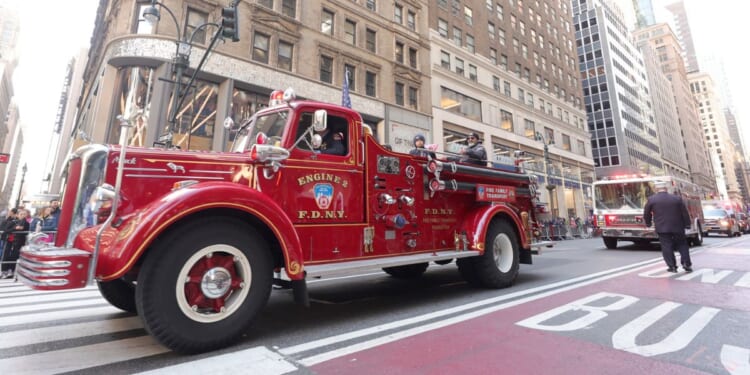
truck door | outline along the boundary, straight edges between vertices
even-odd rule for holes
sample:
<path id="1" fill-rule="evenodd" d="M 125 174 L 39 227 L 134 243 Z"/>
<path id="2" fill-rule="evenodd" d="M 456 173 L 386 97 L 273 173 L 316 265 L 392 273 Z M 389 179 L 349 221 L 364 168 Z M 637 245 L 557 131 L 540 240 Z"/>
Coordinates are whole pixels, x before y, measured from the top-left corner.
<path id="1" fill-rule="evenodd" d="M 308 142 L 304 139 L 292 150 L 284 168 L 285 185 L 281 204 L 297 226 L 303 246 L 310 246 L 309 253 L 312 259 L 323 259 L 351 257 L 356 256 L 360 253 L 362 241 L 362 230 L 358 228 L 364 224 L 363 203 L 364 169 L 362 151 L 358 146 L 355 119 L 349 113 L 328 109 L 327 131 L 339 134 L 343 139 L 344 155 L 325 154 L 311 150 Z M 311 108 L 298 110 L 293 121 L 297 129 L 293 132 L 291 142 L 296 141 L 311 124 L 314 111 L 319 108 Z"/>

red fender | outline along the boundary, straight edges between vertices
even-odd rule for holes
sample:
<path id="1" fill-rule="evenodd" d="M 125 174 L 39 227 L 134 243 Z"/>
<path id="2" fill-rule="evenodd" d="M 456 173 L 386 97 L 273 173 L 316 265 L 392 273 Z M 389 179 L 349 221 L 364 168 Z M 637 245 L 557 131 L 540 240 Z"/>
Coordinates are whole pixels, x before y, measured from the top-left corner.
<path id="1" fill-rule="evenodd" d="M 474 250 L 484 251 L 484 245 L 488 227 L 492 219 L 497 216 L 503 214 L 507 214 L 513 222 L 511 224 L 516 226 L 519 237 L 519 244 L 520 248 L 524 248 L 528 240 L 525 232 L 523 228 L 520 216 L 510 207 L 505 204 L 500 204 L 476 206 L 466 214 L 460 228 L 466 233 L 469 241 L 469 249 Z"/>
<path id="2" fill-rule="evenodd" d="M 102 238 L 96 274 L 102 280 L 106 281 L 118 278 L 128 272 L 157 236 L 186 216 L 210 209 L 225 208 L 243 211 L 252 215 L 268 226 L 279 241 L 285 260 L 285 269 L 290 279 L 297 280 L 304 279 L 302 250 L 298 235 L 291 221 L 281 208 L 268 196 L 246 186 L 227 182 L 207 182 L 173 191 L 143 208 L 117 228 L 106 230 Z M 83 230 L 76 239 L 75 248 L 93 250 L 98 226 Z"/>

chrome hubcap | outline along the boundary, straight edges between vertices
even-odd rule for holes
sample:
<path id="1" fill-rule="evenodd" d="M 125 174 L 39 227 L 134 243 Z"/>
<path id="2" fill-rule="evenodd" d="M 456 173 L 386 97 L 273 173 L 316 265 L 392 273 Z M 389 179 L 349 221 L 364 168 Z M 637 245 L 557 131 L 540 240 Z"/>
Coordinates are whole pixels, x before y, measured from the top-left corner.
<path id="1" fill-rule="evenodd" d="M 217 298 L 223 296 L 228 291 L 231 286 L 231 275 L 229 271 L 222 267 L 216 267 L 207 271 L 204 275 L 201 282 L 201 290 L 208 298 Z"/>

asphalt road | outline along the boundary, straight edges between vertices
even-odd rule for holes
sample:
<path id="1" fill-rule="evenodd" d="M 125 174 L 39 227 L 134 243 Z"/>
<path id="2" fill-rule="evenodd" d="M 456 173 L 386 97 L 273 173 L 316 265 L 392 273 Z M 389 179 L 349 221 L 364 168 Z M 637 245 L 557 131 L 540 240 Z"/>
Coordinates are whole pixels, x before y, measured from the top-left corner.
<path id="1" fill-rule="evenodd" d="M 495 309 L 550 298 L 545 295 L 586 284 L 595 291 L 600 278 L 608 278 L 643 267 L 659 268 L 664 265 L 657 245 L 644 249 L 623 245 L 615 250 L 607 250 L 599 238 L 561 241 L 534 258 L 534 265 L 522 265 L 518 280 L 513 287 L 501 290 L 486 290 L 469 287 L 460 277 L 454 264 L 430 267 L 421 279 L 409 281 L 394 279 L 383 272 L 310 282 L 311 308 L 294 305 L 289 291 L 275 291 L 262 315 L 240 343 L 224 350 L 193 356 L 181 356 L 168 351 L 156 343 L 145 332 L 136 316 L 119 312 L 101 299 L 95 289 L 46 293 L 39 293 L 6 281 L 0 282 L 0 369 L 9 373 L 72 373 L 109 374 L 146 372 L 163 373 L 246 373 L 271 374 L 294 373 L 346 373 L 337 361 L 348 358 L 348 364 L 358 361 L 350 356 L 381 348 L 385 349 L 412 336 L 425 337 L 425 332 L 452 327 L 467 319 L 481 319 L 486 309 Z M 399 360 L 384 360 L 378 365 L 355 369 L 359 373 L 447 373 L 451 366 L 405 371 L 402 362 L 417 357 L 430 357 L 431 345 L 429 339 L 398 350 Z M 750 235 L 741 238 L 711 237 L 704 242 L 704 248 L 693 248 L 697 255 L 714 247 L 729 246 L 750 249 Z M 498 373 L 499 368 L 486 367 L 482 370 L 464 369 L 482 373 Z M 536 343 L 531 341 L 527 350 L 534 353 Z M 695 269 L 701 268 L 700 257 L 696 255 Z M 472 341 L 465 336 L 455 338 L 461 342 Z M 738 316 L 749 321 L 746 311 Z M 360 358 L 359 363 L 371 363 Z"/>

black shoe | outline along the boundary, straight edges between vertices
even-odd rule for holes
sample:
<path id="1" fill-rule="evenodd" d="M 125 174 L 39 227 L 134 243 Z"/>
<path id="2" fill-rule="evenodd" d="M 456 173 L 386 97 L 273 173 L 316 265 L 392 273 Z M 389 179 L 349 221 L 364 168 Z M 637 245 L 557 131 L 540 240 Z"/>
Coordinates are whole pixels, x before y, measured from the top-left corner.
<path id="1" fill-rule="evenodd" d="M 691 273 L 693 271 L 691 266 L 683 266 L 684 269 L 686 273 Z"/>
<path id="2" fill-rule="evenodd" d="M 678 272 L 677 271 L 677 268 L 675 267 L 671 267 L 667 269 L 667 272 L 674 273 Z"/>

